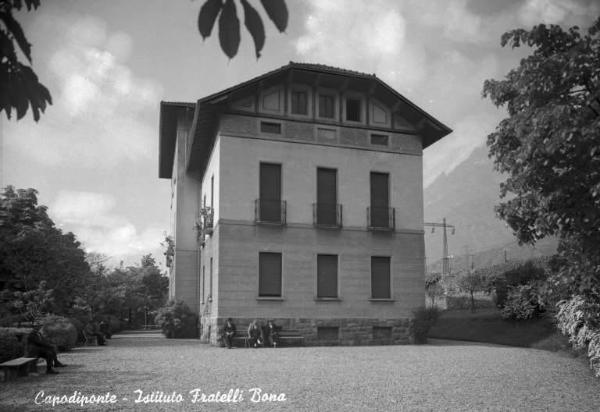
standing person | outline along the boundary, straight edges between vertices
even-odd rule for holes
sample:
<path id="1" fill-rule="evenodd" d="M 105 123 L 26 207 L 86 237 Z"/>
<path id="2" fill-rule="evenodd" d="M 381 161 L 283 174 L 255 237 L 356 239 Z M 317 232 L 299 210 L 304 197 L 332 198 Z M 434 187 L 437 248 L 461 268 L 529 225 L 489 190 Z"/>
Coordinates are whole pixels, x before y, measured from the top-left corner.
<path id="1" fill-rule="evenodd" d="M 59 374 L 52 367 L 64 367 L 65 365 L 58 361 L 56 351 L 53 345 L 48 342 L 39 331 L 40 327 L 39 325 L 34 327 L 27 337 L 28 346 L 28 356 L 35 357 L 41 357 L 45 359 L 46 363 L 46 374 Z"/>
<path id="2" fill-rule="evenodd" d="M 223 332 L 223 336 L 225 340 L 225 343 L 228 349 L 232 349 L 232 343 L 236 332 L 236 328 L 231 318 L 226 319 L 226 324 L 224 327 Z"/>
<path id="3" fill-rule="evenodd" d="M 251 347 L 258 347 L 259 345 L 263 345 L 264 341 L 263 333 L 262 329 L 255 318 L 250 324 L 248 330 L 248 342 Z"/>
<path id="4" fill-rule="evenodd" d="M 265 332 L 266 342 L 269 346 L 276 347 L 279 343 L 279 327 L 275 325 L 275 323 L 271 320 L 269 320 L 266 327 L 265 328 Z"/>

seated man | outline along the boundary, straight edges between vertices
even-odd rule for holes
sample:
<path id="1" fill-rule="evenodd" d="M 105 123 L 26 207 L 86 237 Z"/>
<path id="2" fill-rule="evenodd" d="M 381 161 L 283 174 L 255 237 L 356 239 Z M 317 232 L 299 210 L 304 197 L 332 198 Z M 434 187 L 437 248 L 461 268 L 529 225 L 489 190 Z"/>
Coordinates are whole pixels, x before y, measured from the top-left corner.
<path id="1" fill-rule="evenodd" d="M 96 336 L 98 345 L 105 345 L 105 339 L 103 333 L 101 333 L 96 322 L 92 321 L 93 322 L 88 322 L 86 326 L 84 328 L 84 335 L 87 340 L 87 337 Z"/>
<path id="2" fill-rule="evenodd" d="M 227 318 L 226 324 L 223 329 L 223 337 L 225 341 L 225 343 L 228 349 L 232 349 L 232 342 L 236 332 L 236 328 L 231 318 Z"/>
<path id="3" fill-rule="evenodd" d="M 99 324 L 99 329 L 100 333 L 102 333 L 105 339 L 111 339 L 111 335 L 109 326 L 103 319 Z"/>
<path id="4" fill-rule="evenodd" d="M 276 347 L 279 343 L 279 327 L 275 325 L 273 321 L 269 320 L 265 328 L 265 340 L 268 346 Z"/>
<path id="5" fill-rule="evenodd" d="M 259 345 L 263 345 L 264 341 L 263 333 L 262 329 L 258 323 L 256 319 L 250 323 L 248 330 L 248 342 L 249 346 L 257 348 Z"/>
<path id="6" fill-rule="evenodd" d="M 27 339 L 28 345 L 28 356 L 33 357 L 41 357 L 45 359 L 46 363 L 46 374 L 55 374 L 59 373 L 52 368 L 55 367 L 64 367 L 65 365 L 58 361 L 56 351 L 53 345 L 44 338 L 39 331 L 39 325 L 34 327 L 32 331 L 29 334 Z"/>

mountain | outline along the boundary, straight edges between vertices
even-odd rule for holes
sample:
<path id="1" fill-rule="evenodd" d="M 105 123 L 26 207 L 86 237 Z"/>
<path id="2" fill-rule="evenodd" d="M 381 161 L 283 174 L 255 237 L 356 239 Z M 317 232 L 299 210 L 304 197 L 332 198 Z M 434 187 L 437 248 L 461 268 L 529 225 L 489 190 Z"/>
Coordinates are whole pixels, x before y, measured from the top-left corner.
<path id="1" fill-rule="evenodd" d="M 463 269 L 469 266 L 473 260 L 475 267 L 503 262 L 505 258 L 512 260 L 520 260 L 554 253 L 557 243 L 555 239 L 545 239 L 537 243 L 535 247 L 527 246 L 520 247 L 510 228 L 501 220 L 495 216 L 494 208 L 499 202 L 499 185 L 504 179 L 500 174 L 494 171 L 492 160 L 487 157 L 487 148 L 485 145 L 475 149 L 467 159 L 447 174 L 442 174 L 424 190 L 424 212 L 425 222 L 441 222 L 445 216 L 447 224 L 455 226 L 455 232 L 448 228 L 448 254 L 453 257 L 451 267 Z M 443 244 L 443 230 L 437 227 L 433 233 L 430 227 L 425 227 L 425 242 L 428 267 L 432 270 L 441 269 L 441 263 Z"/>

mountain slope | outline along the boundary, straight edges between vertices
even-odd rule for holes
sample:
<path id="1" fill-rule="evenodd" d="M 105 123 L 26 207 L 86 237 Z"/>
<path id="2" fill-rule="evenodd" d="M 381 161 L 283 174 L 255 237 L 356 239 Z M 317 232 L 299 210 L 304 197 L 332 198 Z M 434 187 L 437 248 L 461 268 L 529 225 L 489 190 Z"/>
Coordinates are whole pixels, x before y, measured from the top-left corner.
<path id="1" fill-rule="evenodd" d="M 504 249 L 508 259 L 525 259 L 536 256 L 552 254 L 555 249 L 556 241 L 551 239 L 541 241 L 534 247 L 519 247 L 511 229 L 502 221 L 495 216 L 494 206 L 499 203 L 499 183 L 504 180 L 502 176 L 493 170 L 492 160 L 487 157 L 486 145 L 476 148 L 469 157 L 448 174 L 441 175 L 424 190 L 424 214 L 426 222 L 441 222 L 445 216 L 447 223 L 456 226 L 455 235 L 448 231 L 448 247 L 449 255 L 456 256 L 456 261 L 451 266 L 463 268 L 471 264 L 466 255 L 476 254 L 475 263 L 476 267 L 485 264 L 498 263 L 504 260 Z M 426 226 L 425 237 L 427 264 L 432 265 L 442 257 L 442 230 L 437 227 L 433 234 Z"/>

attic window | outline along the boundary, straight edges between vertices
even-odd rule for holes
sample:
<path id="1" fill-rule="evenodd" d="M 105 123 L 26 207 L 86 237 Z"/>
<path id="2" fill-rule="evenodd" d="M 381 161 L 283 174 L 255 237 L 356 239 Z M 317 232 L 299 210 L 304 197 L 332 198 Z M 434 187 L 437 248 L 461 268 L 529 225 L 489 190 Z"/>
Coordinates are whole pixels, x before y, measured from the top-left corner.
<path id="1" fill-rule="evenodd" d="M 370 137 L 372 145 L 383 146 L 387 147 L 389 143 L 389 137 L 388 135 L 378 134 L 371 134 L 371 137 Z"/>
<path id="2" fill-rule="evenodd" d="M 334 118 L 335 99 L 334 95 L 320 94 L 318 104 L 318 113 L 319 117 L 324 118 Z"/>
<path id="3" fill-rule="evenodd" d="M 291 91 L 291 113 L 293 114 L 308 115 L 308 95 L 307 91 Z"/>
<path id="4" fill-rule="evenodd" d="M 357 98 L 346 98 L 346 120 L 360 122 L 361 120 L 361 100 Z"/>
<path id="5" fill-rule="evenodd" d="M 281 125 L 280 123 L 261 121 L 260 126 L 260 128 L 261 132 L 265 133 L 276 134 L 281 134 Z"/>

